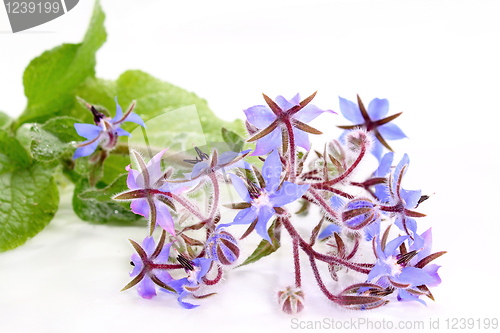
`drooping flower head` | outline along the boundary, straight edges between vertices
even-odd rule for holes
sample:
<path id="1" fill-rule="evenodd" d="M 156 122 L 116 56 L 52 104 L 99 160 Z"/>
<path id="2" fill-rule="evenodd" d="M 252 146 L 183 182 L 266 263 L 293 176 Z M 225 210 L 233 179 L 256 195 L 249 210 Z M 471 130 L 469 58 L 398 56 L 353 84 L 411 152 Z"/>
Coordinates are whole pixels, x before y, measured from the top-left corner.
<path id="1" fill-rule="evenodd" d="M 259 130 L 257 134 L 247 141 L 249 142 L 257 140 L 256 150 L 251 154 L 254 156 L 264 155 L 275 149 L 282 146 L 282 130 L 286 130 L 293 127 L 293 133 L 296 146 L 309 150 L 310 145 L 307 133 L 316 134 L 321 134 L 321 132 L 306 124 L 325 112 L 336 113 L 331 110 L 322 110 L 315 106 L 309 103 L 315 97 L 315 93 L 302 101 L 300 101 L 300 94 L 295 95 L 290 101 L 281 96 L 276 97 L 275 101 L 264 95 L 267 105 L 257 105 L 244 110 L 248 122 Z"/>
<path id="2" fill-rule="evenodd" d="M 272 242 L 267 231 L 267 223 L 276 212 L 276 208 L 281 207 L 294 201 L 301 197 L 306 192 L 310 185 L 299 185 L 285 181 L 280 185 L 280 180 L 282 169 L 281 161 L 278 151 L 274 150 L 267 158 L 264 163 L 262 171 L 262 180 L 266 184 L 260 184 L 261 187 L 249 181 L 247 184 L 240 178 L 236 175 L 230 174 L 233 185 L 240 196 L 246 202 L 234 205 L 243 208 L 236 216 L 232 223 L 224 225 L 219 225 L 218 228 L 225 227 L 229 225 L 242 224 L 250 224 L 256 220 L 255 229 L 258 234 L 264 239 L 271 243 Z"/>
<path id="3" fill-rule="evenodd" d="M 191 309 L 200 306 L 186 302 L 183 300 L 186 296 L 191 295 L 196 298 L 204 298 L 215 294 L 214 293 L 203 295 L 195 295 L 194 292 L 198 291 L 203 284 L 202 280 L 210 270 L 212 265 L 212 259 L 204 258 L 198 258 L 191 260 L 189 260 L 180 255 L 177 258 L 178 260 L 184 268 L 188 276 L 180 279 L 169 281 L 168 286 L 170 287 L 179 295 L 177 300 L 181 306 L 187 309 Z M 161 289 L 165 292 L 172 293 L 172 289 Z"/>
<path id="4" fill-rule="evenodd" d="M 130 136 L 130 133 L 124 130 L 120 127 L 122 123 L 127 121 L 136 123 L 146 128 L 144 121 L 140 117 L 140 116 L 132 112 L 135 106 L 135 102 L 134 101 L 125 114 L 123 112 L 115 96 L 116 108 L 116 114 L 114 118 L 107 117 L 93 106 L 87 104 L 87 106 L 94 116 L 95 125 L 89 124 L 81 124 L 77 123 L 73 125 L 79 135 L 88 139 L 85 142 L 78 144 L 73 157 L 73 160 L 84 156 L 90 156 L 96 149 L 99 144 L 103 150 L 112 150 L 116 145 L 119 136 Z"/>
<path id="5" fill-rule="evenodd" d="M 368 132 L 372 132 L 376 139 L 371 153 L 380 161 L 382 156 L 383 146 L 392 151 L 391 147 L 387 144 L 386 140 L 395 140 L 407 137 L 398 126 L 389 122 L 400 116 L 401 112 L 386 118 L 389 108 L 389 103 L 387 99 L 382 99 L 374 98 L 369 104 L 366 110 L 359 96 L 357 96 L 358 101 L 357 105 L 353 102 L 339 96 L 340 111 L 345 118 L 356 125 L 338 126 L 340 128 L 350 130 L 359 127 L 365 128 Z"/>

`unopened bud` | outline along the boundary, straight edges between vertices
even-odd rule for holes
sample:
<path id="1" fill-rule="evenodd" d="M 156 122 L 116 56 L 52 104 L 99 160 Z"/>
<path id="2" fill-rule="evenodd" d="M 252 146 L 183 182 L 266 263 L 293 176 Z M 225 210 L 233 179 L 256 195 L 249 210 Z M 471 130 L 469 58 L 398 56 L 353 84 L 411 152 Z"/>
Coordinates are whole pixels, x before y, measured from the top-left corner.
<path id="1" fill-rule="evenodd" d="M 300 312 L 304 309 L 304 294 L 302 290 L 298 288 L 287 287 L 284 291 L 279 291 L 278 294 L 279 299 L 279 303 L 283 311 L 288 314 L 296 314 Z"/>
<path id="2" fill-rule="evenodd" d="M 224 265 L 231 265 L 238 259 L 240 252 L 236 239 L 228 232 L 219 230 L 214 232 L 207 240 L 206 245 L 206 250 L 208 258 L 219 262 Z"/>
<path id="3" fill-rule="evenodd" d="M 344 209 L 342 213 L 342 221 L 345 226 L 350 229 L 354 230 L 358 230 L 376 221 L 380 218 L 380 213 L 375 205 L 371 200 L 367 199 L 354 199 L 347 204 Z"/>

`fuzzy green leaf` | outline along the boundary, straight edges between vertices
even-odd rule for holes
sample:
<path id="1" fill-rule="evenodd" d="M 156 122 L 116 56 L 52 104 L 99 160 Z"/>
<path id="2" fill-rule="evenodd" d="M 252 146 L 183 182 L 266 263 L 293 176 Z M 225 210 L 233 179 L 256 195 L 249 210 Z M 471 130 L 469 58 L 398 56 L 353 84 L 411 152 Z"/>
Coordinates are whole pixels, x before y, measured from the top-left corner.
<path id="1" fill-rule="evenodd" d="M 76 184 L 73 199 L 73 208 L 78 217 L 85 221 L 97 223 L 106 223 L 113 222 L 124 223 L 133 222 L 144 218 L 131 212 L 129 208 L 115 202 L 101 202 L 98 200 L 93 198 L 87 199 L 81 199 L 80 195 L 85 192 L 91 190 L 87 178 L 81 178 L 79 182 Z M 102 182 L 98 182 L 96 186 L 98 189 L 102 189 L 106 187 L 106 184 Z"/>
<path id="2" fill-rule="evenodd" d="M 0 187 L 3 191 L 0 191 L 0 251 L 5 251 L 23 244 L 29 238 L 34 236 L 47 225 L 56 213 L 59 202 L 59 193 L 53 176 L 54 168 L 53 164 L 43 164 L 31 161 L 27 152 L 17 140 L 7 135 L 4 131 L 0 131 Z"/>
<path id="3" fill-rule="evenodd" d="M 257 261 L 264 257 L 269 255 L 278 250 L 280 246 L 280 235 L 279 228 L 277 233 L 275 236 L 275 229 L 276 219 L 269 228 L 268 233 L 272 241 L 272 244 L 265 240 L 261 241 L 256 249 L 242 264 L 236 267 L 240 267 Z"/>
<path id="4" fill-rule="evenodd" d="M 45 162 L 60 158 L 64 154 L 74 150 L 74 146 L 70 143 L 76 141 L 81 141 L 82 139 L 76 132 L 74 128 L 74 124 L 79 122 L 78 119 L 70 117 L 59 117 L 51 119 L 42 125 L 34 124 L 31 128 L 30 135 L 33 140 L 31 143 L 31 153 L 35 159 Z"/>
<path id="5" fill-rule="evenodd" d="M 80 44 L 64 44 L 45 52 L 38 57 L 32 60 L 24 72 L 23 81 L 25 89 L 25 94 L 28 99 L 28 105 L 16 123 L 16 128 L 27 122 L 43 122 L 50 118 L 55 116 L 68 115 L 76 101 L 74 95 L 76 89 L 86 78 L 95 76 L 95 53 L 106 40 L 106 32 L 104 28 L 104 20 L 105 16 L 98 0 L 96 2 L 92 18 L 83 40 Z"/>

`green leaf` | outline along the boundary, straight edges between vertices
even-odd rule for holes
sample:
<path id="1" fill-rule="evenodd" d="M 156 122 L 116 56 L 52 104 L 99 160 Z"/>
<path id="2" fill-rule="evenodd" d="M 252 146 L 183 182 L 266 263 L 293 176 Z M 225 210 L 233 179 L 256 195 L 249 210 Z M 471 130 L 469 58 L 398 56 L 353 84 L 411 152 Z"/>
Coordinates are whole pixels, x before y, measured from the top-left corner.
<path id="1" fill-rule="evenodd" d="M 12 249 L 24 243 L 29 238 L 34 236 L 47 225 L 56 213 L 59 202 L 59 193 L 53 176 L 54 165 L 50 164 L 32 163 L 27 152 L 16 139 L 7 135 L 4 131 L 0 131 L 0 187 L 3 191 L 0 191 L 0 251 Z"/>
<path id="2" fill-rule="evenodd" d="M 0 129 L 7 129 L 11 124 L 13 120 L 6 114 L 0 111 Z"/>
<path id="3" fill-rule="evenodd" d="M 64 44 L 48 51 L 31 61 L 24 73 L 23 79 L 25 94 L 28 99 L 28 105 L 16 123 L 16 128 L 27 122 L 43 122 L 48 119 L 55 116 L 67 115 L 75 103 L 74 93 L 77 87 L 87 78 L 95 76 L 95 53 L 106 40 L 106 33 L 103 25 L 105 16 L 98 1 L 96 1 L 90 24 L 82 42 L 78 44 Z"/>
<path id="4" fill-rule="evenodd" d="M 257 261 L 264 257 L 269 255 L 278 250 L 280 246 L 280 225 L 275 229 L 276 219 L 269 228 L 268 233 L 272 241 L 272 244 L 265 240 L 261 241 L 256 249 L 242 264 L 236 267 L 240 267 Z"/>
<path id="5" fill-rule="evenodd" d="M 107 223 L 111 222 L 126 223 L 133 222 L 144 218 L 131 212 L 129 206 L 127 208 L 120 204 L 115 202 L 101 202 L 93 198 L 87 199 L 81 199 L 80 195 L 85 192 L 91 190 L 87 178 L 81 178 L 79 182 L 76 184 L 73 199 L 73 208 L 78 217 L 85 221 L 97 223 Z M 97 182 L 97 189 L 102 189 L 106 187 L 106 184 L 102 182 Z"/>
<path id="6" fill-rule="evenodd" d="M 127 180 L 128 174 L 124 173 L 117 177 L 114 182 L 107 186 L 101 189 L 92 189 L 81 192 L 78 196 L 81 199 L 86 200 L 90 199 L 94 199 L 100 202 L 107 203 L 118 203 L 110 199 L 117 194 L 126 190 L 128 190 L 127 184 Z"/>
<path id="7" fill-rule="evenodd" d="M 60 158 L 64 154 L 74 150 L 74 146 L 70 143 L 76 141 L 81 141 L 82 139 L 76 132 L 74 128 L 74 124 L 79 122 L 78 119 L 70 117 L 59 117 L 51 119 L 42 125 L 34 124 L 31 128 L 30 134 L 32 139 L 31 146 L 31 152 L 33 157 L 38 160 L 45 162 Z"/>
<path id="8" fill-rule="evenodd" d="M 222 137 L 225 142 L 229 144 L 232 150 L 237 152 L 242 151 L 244 143 L 245 140 L 240 136 L 236 133 L 223 127 L 221 131 Z"/>

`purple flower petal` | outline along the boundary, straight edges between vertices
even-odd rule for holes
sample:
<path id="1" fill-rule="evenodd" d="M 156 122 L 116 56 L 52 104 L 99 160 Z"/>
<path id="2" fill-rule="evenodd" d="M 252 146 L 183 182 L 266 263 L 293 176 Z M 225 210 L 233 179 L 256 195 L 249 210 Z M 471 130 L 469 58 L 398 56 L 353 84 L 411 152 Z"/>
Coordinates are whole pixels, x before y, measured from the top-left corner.
<path id="1" fill-rule="evenodd" d="M 367 241 L 371 241 L 373 238 L 377 236 L 378 237 L 380 233 L 380 219 L 375 220 L 377 221 L 371 223 L 367 226 L 363 228 L 365 236 L 365 238 Z"/>
<path id="2" fill-rule="evenodd" d="M 333 224 L 329 224 L 318 236 L 318 239 L 321 240 L 331 236 L 332 235 L 336 232 L 340 232 L 341 228 L 337 225 Z"/>
<path id="3" fill-rule="evenodd" d="M 272 242 L 269 236 L 267 228 L 267 224 L 268 222 L 275 213 L 275 209 L 269 206 L 264 206 L 259 209 L 258 217 L 258 221 L 255 227 L 257 234 L 267 241 L 272 244 Z"/>
<path id="4" fill-rule="evenodd" d="M 392 193 L 397 194 L 397 185 L 400 177 L 401 178 L 402 178 L 408 169 L 409 163 L 409 158 L 407 154 L 404 154 L 403 158 L 401 160 L 398 164 L 394 172 L 391 185 L 391 189 Z"/>
<path id="5" fill-rule="evenodd" d="M 129 173 L 127 179 L 127 185 L 129 189 L 133 190 L 142 188 L 143 185 L 142 176 L 137 170 L 131 169 L 130 164 L 125 168 Z M 142 183 L 140 187 L 137 183 L 139 181 L 138 180 Z M 140 180 L 138 179 L 141 178 Z"/>
<path id="6" fill-rule="evenodd" d="M 241 178 L 233 174 L 229 174 L 230 177 L 233 185 L 236 190 L 242 199 L 246 202 L 251 202 L 252 200 L 247 189 L 246 185 Z"/>
<path id="7" fill-rule="evenodd" d="M 294 106 L 298 105 L 300 102 L 301 101 L 297 102 L 297 97 L 300 99 L 300 96 L 298 93 L 293 99 L 289 101 L 284 98 L 284 97 L 280 95 L 275 98 L 275 101 L 278 106 L 283 110 L 281 111 L 286 111 L 293 107 Z"/>
<path id="8" fill-rule="evenodd" d="M 146 275 L 138 284 L 137 290 L 140 296 L 146 299 L 150 299 L 155 296 L 156 296 L 156 290 L 155 285 L 148 275 Z"/>
<path id="9" fill-rule="evenodd" d="M 392 162 L 393 162 L 394 154 L 393 152 L 389 152 L 384 155 L 381 160 L 379 166 L 375 172 L 374 175 L 376 177 L 384 177 L 388 174 L 390 173 Z"/>
<path id="10" fill-rule="evenodd" d="M 154 252 L 155 248 L 155 242 L 153 237 L 147 237 L 143 240 L 142 245 L 142 246 L 145 251 L 148 255 L 149 256 Z"/>
<path id="11" fill-rule="evenodd" d="M 227 151 L 222 153 L 218 156 L 218 160 L 217 165 L 222 165 L 226 164 L 230 162 L 234 159 L 239 155 L 239 153 L 234 151 Z"/>
<path id="12" fill-rule="evenodd" d="M 405 216 L 406 225 L 406 229 L 405 228 L 403 224 L 403 222 L 402 217 L 397 217 L 395 223 L 394 223 L 398 228 L 404 232 L 406 232 L 407 229 L 409 233 L 414 235 L 416 234 L 417 226 L 416 220 L 412 218 Z"/>
<path id="13" fill-rule="evenodd" d="M 201 278 L 205 276 L 207 274 L 211 267 L 212 263 L 212 259 L 206 258 L 197 258 L 192 261 L 196 266 L 200 267 L 200 271 L 197 274 L 197 282 L 201 284 Z"/>
<path id="14" fill-rule="evenodd" d="M 348 120 L 356 125 L 363 124 L 365 121 L 362 116 L 359 108 L 358 105 L 348 100 L 341 97 L 339 97 L 339 102 L 340 110 L 343 116 Z"/>
<path id="15" fill-rule="evenodd" d="M 255 126 L 260 129 L 263 129 L 271 124 L 276 118 L 276 116 L 271 110 L 268 106 L 261 105 L 257 105 L 244 110 L 243 110 L 246 116 L 249 123 Z"/>
<path id="16" fill-rule="evenodd" d="M 407 283 L 411 283 L 411 286 L 425 285 L 429 283 L 433 283 L 434 280 L 428 273 L 421 269 L 413 267 L 405 267 L 399 275 L 396 280 L 396 282 Z"/>
<path id="17" fill-rule="evenodd" d="M 134 253 L 131 257 L 131 259 L 134 264 L 133 269 L 130 273 L 129 275 L 132 277 L 133 277 L 139 274 L 141 271 L 143 267 L 143 265 L 142 261 L 137 253 Z"/>
<path id="18" fill-rule="evenodd" d="M 401 129 L 395 124 L 391 123 L 388 123 L 378 127 L 378 130 L 382 137 L 386 140 L 395 140 L 402 139 L 407 137 Z"/>
<path id="19" fill-rule="evenodd" d="M 274 129 L 271 133 L 263 137 L 257 141 L 256 147 L 254 151 L 250 156 L 257 156 L 264 155 L 270 152 L 274 149 L 282 145 L 282 135 L 281 130 L 278 126 L 278 128 Z"/>
<path id="20" fill-rule="evenodd" d="M 414 296 L 403 289 L 399 289 L 397 299 L 398 297 L 398 301 L 417 301 L 421 303 L 426 306 L 426 302 L 420 299 L 416 296 Z"/>
<path id="21" fill-rule="evenodd" d="M 161 168 L 161 161 L 163 154 L 169 149 L 167 148 L 166 148 L 155 155 L 146 165 L 151 183 L 153 183 L 157 181 L 162 175 Z"/>
<path id="22" fill-rule="evenodd" d="M 384 252 L 386 256 L 388 256 L 393 255 L 396 250 L 403 242 L 409 238 L 409 236 L 400 236 L 390 241 L 385 247 Z"/>
<path id="23" fill-rule="evenodd" d="M 440 284 L 441 283 L 441 279 L 438 273 L 438 270 L 441 266 L 434 264 L 429 264 L 422 268 L 422 270 L 423 270 L 432 277 L 433 280 L 434 281 L 426 284 L 428 287 L 434 287 Z"/>
<path id="24" fill-rule="evenodd" d="M 146 126 L 144 122 L 140 116 L 132 112 L 126 117 L 124 121 L 131 122 L 135 123 L 143 127 L 144 128 L 146 128 Z"/>
<path id="25" fill-rule="evenodd" d="M 432 244 L 432 232 L 431 228 L 430 228 L 420 235 L 420 237 L 423 241 L 423 245 L 422 245 L 418 248 L 413 248 L 415 249 L 419 249 L 423 247 L 423 248 L 418 254 L 416 259 L 420 260 L 424 258 L 431 254 Z"/>
<path id="26" fill-rule="evenodd" d="M 112 122 L 116 122 L 120 120 L 123 116 L 123 112 L 121 106 L 119 105 L 117 100 L 117 96 L 115 96 L 116 110 L 116 112 L 115 117 L 112 118 Z"/>
<path id="27" fill-rule="evenodd" d="M 102 131 L 102 127 L 90 124 L 85 124 L 75 123 L 74 125 L 75 129 L 80 136 L 84 137 L 88 140 L 92 140 L 98 136 Z"/>
<path id="28" fill-rule="evenodd" d="M 405 201 L 405 207 L 409 209 L 412 209 L 416 207 L 421 196 L 421 190 L 406 190 L 401 188 L 400 194 L 402 199 Z"/>
<path id="29" fill-rule="evenodd" d="M 371 120 L 375 121 L 384 118 L 387 114 L 389 110 L 389 101 L 386 99 L 381 99 L 375 98 L 369 103 L 368 107 L 367 112 Z"/>
<path id="30" fill-rule="evenodd" d="M 378 278 L 381 277 L 386 276 L 390 276 L 391 274 L 391 269 L 388 265 L 382 264 L 378 261 L 376 265 L 371 269 L 367 277 L 367 281 L 373 281 Z"/>
<path id="31" fill-rule="evenodd" d="M 99 143 L 99 140 L 95 140 L 94 142 L 85 146 L 76 148 L 75 152 L 73 156 L 73 160 L 77 159 L 78 158 L 91 155 L 96 149 Z"/>
<path id="32" fill-rule="evenodd" d="M 305 132 L 294 127 L 293 129 L 295 144 L 296 146 L 301 147 L 308 151 L 310 147 L 310 142 L 308 137 L 308 133 Z"/>
<path id="33" fill-rule="evenodd" d="M 136 214 L 144 216 L 147 219 L 149 215 L 150 209 L 146 199 L 142 198 L 138 198 L 140 199 L 134 199 L 131 203 L 131 210 Z"/>
<path id="34" fill-rule="evenodd" d="M 192 172 L 189 179 L 195 178 L 200 175 L 203 171 L 209 168 L 209 164 L 208 163 L 203 161 L 198 163 L 193 167 Z"/>
<path id="35" fill-rule="evenodd" d="M 200 305 L 196 305 L 189 303 L 183 301 L 183 298 L 189 294 L 187 291 L 185 291 L 181 293 L 177 300 L 182 307 L 186 309 L 192 309 L 197 307 Z"/>
<path id="36" fill-rule="evenodd" d="M 266 191 L 269 193 L 273 193 L 277 188 L 279 186 L 282 169 L 280 157 L 278 151 L 274 150 L 266 159 L 263 165 L 262 171 L 262 175 L 266 184 Z"/>
<path id="37" fill-rule="evenodd" d="M 128 132 L 119 127 L 117 128 L 116 129 L 117 135 L 120 136 L 128 136 L 132 135 Z"/>
<path id="38" fill-rule="evenodd" d="M 156 221 L 160 226 L 161 227 L 172 235 L 174 236 L 176 235 L 174 223 L 170 213 L 166 205 L 161 202 L 157 200 L 155 200 L 155 204 L 157 212 L 157 216 Z"/>
<path id="39" fill-rule="evenodd" d="M 160 263 L 164 263 L 168 262 L 170 250 L 172 243 L 168 243 L 164 245 L 160 253 L 155 260 L 156 261 Z M 167 272 L 165 271 L 161 270 L 160 272 Z M 166 281 L 162 279 L 162 281 L 166 282 L 168 281 Z M 158 273 L 157 276 L 159 276 Z"/>
<path id="40" fill-rule="evenodd" d="M 294 201 L 298 199 L 303 196 L 308 189 L 310 185 L 299 185 L 285 181 L 279 191 L 276 192 L 269 195 L 269 201 L 273 207 L 281 207 Z"/>
<path id="41" fill-rule="evenodd" d="M 250 207 L 240 211 L 236 216 L 233 221 L 230 225 L 239 224 L 250 224 L 257 218 L 258 214 L 258 210 L 253 207 Z"/>
<path id="42" fill-rule="evenodd" d="M 323 110 L 316 106 L 311 104 L 309 104 L 295 114 L 293 118 L 305 123 L 308 123 L 316 118 L 323 113 L 327 112 L 328 113 L 336 114 L 337 113 L 332 110 Z"/>
<path id="43" fill-rule="evenodd" d="M 334 194 L 330 200 L 330 203 L 333 208 L 338 211 L 342 209 L 347 204 L 347 200 L 346 200 L 342 197 L 338 195 Z"/>

